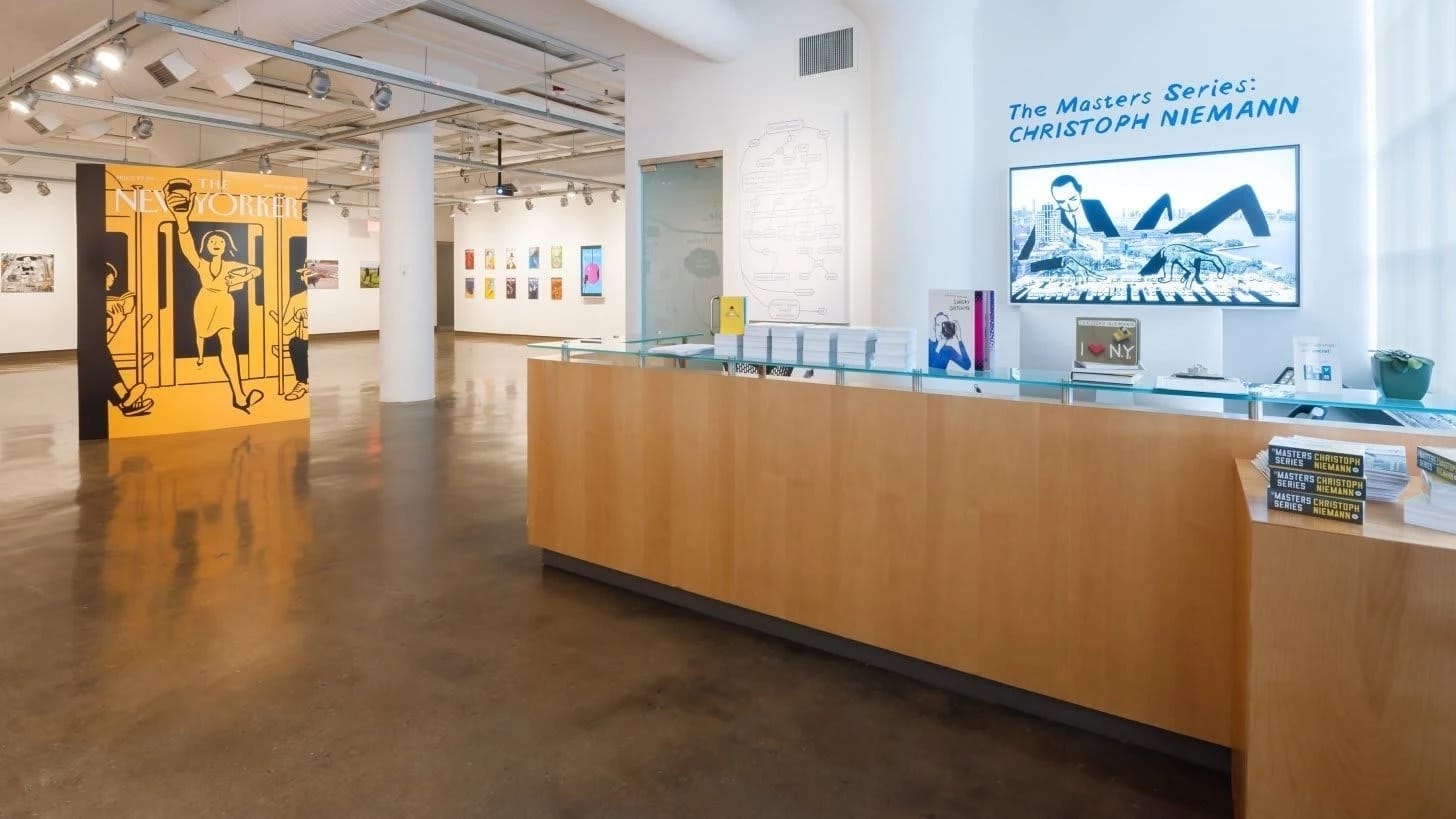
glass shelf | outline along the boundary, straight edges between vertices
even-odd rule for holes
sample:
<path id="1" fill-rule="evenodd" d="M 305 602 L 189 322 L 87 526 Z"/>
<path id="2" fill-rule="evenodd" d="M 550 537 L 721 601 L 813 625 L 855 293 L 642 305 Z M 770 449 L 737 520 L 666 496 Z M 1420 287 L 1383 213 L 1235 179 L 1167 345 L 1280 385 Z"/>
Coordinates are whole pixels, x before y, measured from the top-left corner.
<path id="1" fill-rule="evenodd" d="M 1161 396 L 1226 401 L 1249 405 L 1249 417 L 1260 417 L 1264 405 L 1311 405 L 1330 408 L 1456 416 L 1456 397 L 1429 395 L 1422 401 L 1387 400 L 1374 390 L 1346 389 L 1338 393 L 1293 393 L 1274 385 L 1245 383 L 1246 393 L 1200 390 L 1198 379 L 1186 379 L 1188 386 L 1175 385 L 1148 372 L 1140 383 L 1133 385 L 1102 384 L 1071 380 L 1069 370 L 1041 370 L 1010 368 L 959 374 L 944 371 L 775 362 L 714 355 L 712 350 L 689 356 L 653 351 L 661 346 L 684 343 L 705 343 L 712 338 L 702 334 L 685 333 L 642 339 L 578 339 L 556 342 L 538 342 L 527 345 L 530 349 L 559 354 L 563 361 L 587 354 L 635 358 L 641 366 L 649 360 L 683 362 L 695 365 L 726 365 L 730 370 L 739 365 L 759 368 L 784 367 L 835 374 L 840 384 L 848 374 L 910 378 L 912 389 L 921 390 L 926 381 L 945 384 L 988 384 L 1060 390 L 1063 402 L 1071 402 L 1074 391 L 1124 394 L 1130 396 Z"/>

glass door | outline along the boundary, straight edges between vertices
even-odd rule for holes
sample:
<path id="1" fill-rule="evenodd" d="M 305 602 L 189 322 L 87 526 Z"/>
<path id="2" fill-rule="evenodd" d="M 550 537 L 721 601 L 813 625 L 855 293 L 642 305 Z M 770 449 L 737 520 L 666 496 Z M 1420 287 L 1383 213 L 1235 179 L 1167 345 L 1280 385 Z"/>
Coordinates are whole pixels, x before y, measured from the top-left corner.
<path id="1" fill-rule="evenodd" d="M 722 295 L 723 261 L 723 184 L 721 156 L 642 164 L 643 263 L 642 268 L 642 331 L 644 336 L 710 332 L 710 310 L 712 298 Z"/>

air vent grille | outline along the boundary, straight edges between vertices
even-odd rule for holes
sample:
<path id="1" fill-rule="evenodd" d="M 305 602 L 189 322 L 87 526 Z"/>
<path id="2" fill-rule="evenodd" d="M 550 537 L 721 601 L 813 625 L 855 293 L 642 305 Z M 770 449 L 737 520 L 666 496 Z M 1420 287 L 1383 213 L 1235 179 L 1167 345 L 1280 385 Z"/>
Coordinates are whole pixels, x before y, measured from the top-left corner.
<path id="1" fill-rule="evenodd" d="M 851 68 L 854 64 L 854 32 L 851 27 L 840 30 L 801 38 L 799 42 L 799 73 L 801 77 Z"/>
<path id="2" fill-rule="evenodd" d="M 25 123 L 33 129 L 37 134 L 44 135 L 50 132 L 51 128 L 46 123 L 35 117 L 32 117 L 25 120 Z"/>
<path id="3" fill-rule="evenodd" d="M 162 88 L 168 88 L 174 85 L 178 82 L 178 78 L 173 74 L 169 68 L 160 61 L 156 61 L 144 67 L 147 72 Z"/>

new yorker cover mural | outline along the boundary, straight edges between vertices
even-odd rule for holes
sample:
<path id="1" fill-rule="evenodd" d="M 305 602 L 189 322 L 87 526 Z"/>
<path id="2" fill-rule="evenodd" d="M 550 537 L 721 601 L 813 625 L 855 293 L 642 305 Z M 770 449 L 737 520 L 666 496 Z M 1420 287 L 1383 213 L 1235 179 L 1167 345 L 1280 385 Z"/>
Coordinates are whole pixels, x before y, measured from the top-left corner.
<path id="1" fill-rule="evenodd" d="M 124 165 L 80 165 L 77 170 L 79 419 L 82 439 L 129 437 L 186 432 L 308 418 L 309 408 L 306 179 L 279 176 Z"/>

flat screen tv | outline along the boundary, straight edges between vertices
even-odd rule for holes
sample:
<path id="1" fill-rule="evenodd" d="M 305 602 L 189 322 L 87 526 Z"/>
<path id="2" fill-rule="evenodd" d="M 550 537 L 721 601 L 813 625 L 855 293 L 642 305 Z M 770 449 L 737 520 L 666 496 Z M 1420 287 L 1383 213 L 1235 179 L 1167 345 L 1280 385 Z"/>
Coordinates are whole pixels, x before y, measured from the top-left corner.
<path id="1" fill-rule="evenodd" d="M 1010 290 L 1012 303 L 1183 305 L 1239 307 L 1294 307 L 1300 304 L 1299 239 L 1299 146 L 1274 147 L 1014 168 L 1010 172 Z"/>

